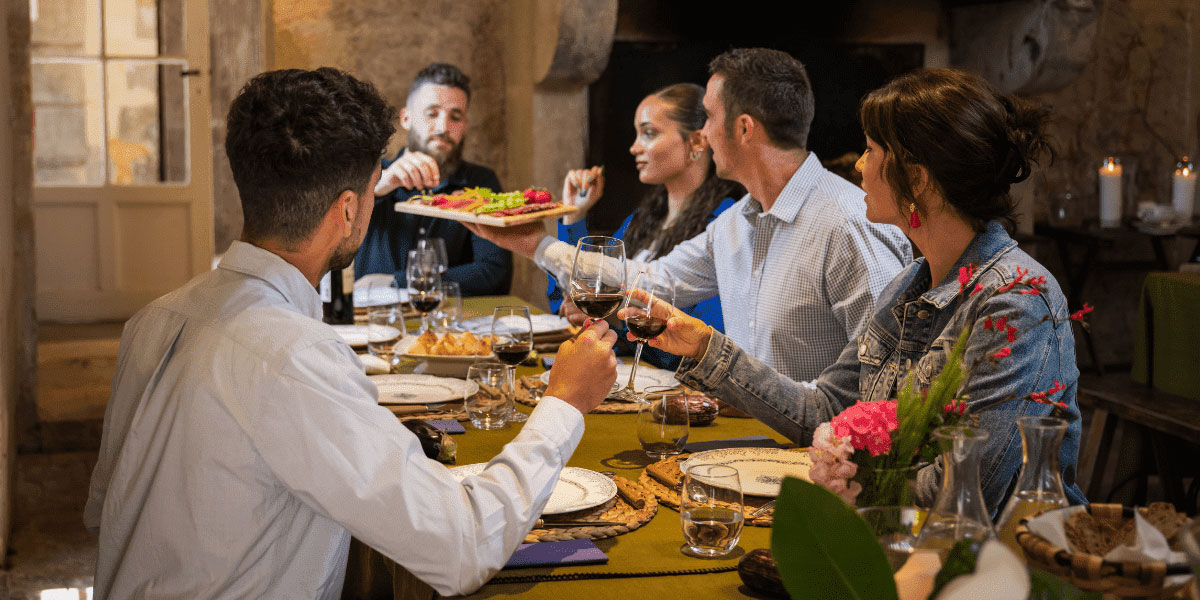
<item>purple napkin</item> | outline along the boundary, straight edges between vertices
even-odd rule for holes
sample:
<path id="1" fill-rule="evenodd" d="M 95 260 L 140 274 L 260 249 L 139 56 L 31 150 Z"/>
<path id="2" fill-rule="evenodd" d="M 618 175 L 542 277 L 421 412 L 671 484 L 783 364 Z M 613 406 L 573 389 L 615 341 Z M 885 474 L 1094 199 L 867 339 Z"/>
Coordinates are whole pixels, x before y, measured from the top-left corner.
<path id="1" fill-rule="evenodd" d="M 692 453 L 697 452 L 717 449 L 750 447 L 755 448 L 781 448 L 780 443 L 763 435 L 755 435 L 746 437 L 688 443 L 684 447 L 684 452 Z"/>
<path id="2" fill-rule="evenodd" d="M 589 539 L 580 539 L 557 542 L 548 542 L 521 544 L 513 555 L 509 559 L 504 568 L 516 568 L 563 565 L 570 564 L 603 564 L 608 562 L 608 557 Z"/>
<path id="3" fill-rule="evenodd" d="M 458 434 L 465 433 L 465 429 L 463 425 L 456 420 L 452 419 L 444 419 L 440 420 L 434 420 L 428 421 L 431 425 L 444 432 L 450 434 Z"/>

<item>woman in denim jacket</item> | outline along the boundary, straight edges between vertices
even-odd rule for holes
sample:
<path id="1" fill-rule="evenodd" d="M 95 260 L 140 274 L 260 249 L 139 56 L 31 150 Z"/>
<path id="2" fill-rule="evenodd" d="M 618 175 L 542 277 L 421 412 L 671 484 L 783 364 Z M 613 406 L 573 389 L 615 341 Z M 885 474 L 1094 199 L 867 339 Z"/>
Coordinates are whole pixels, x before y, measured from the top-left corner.
<path id="1" fill-rule="evenodd" d="M 980 468 L 982 489 L 993 518 L 1012 492 L 1021 463 L 1021 442 L 1016 422 L 1020 416 L 1049 414 L 1052 406 L 1027 400 L 1029 394 L 1064 385 L 1051 399 L 1065 403 L 1068 418 L 1073 418 L 1062 443 L 1060 461 L 1066 493 L 1073 504 L 1086 502 L 1074 480 L 1081 428 L 1076 400 L 1077 370 L 1069 311 L 1059 285 L 1043 266 L 1017 247 L 1001 222 L 1012 223 L 1015 206 L 1008 190 L 1011 184 L 1027 179 L 1036 156 L 1049 148 L 1042 133 L 1048 112 L 998 93 L 977 76 L 955 70 L 927 69 L 904 75 L 865 97 L 860 111 L 868 146 L 855 167 L 862 173 L 868 220 L 900 226 L 924 255 L 899 274 L 882 293 L 869 325 L 814 382 L 797 382 L 781 376 L 697 320 L 674 311 L 667 332 L 649 344 L 684 357 L 677 373 L 679 380 L 751 414 L 799 444 L 809 445 L 815 428 L 859 400 L 893 399 L 910 368 L 923 387 L 940 371 L 962 328 L 972 325 L 964 362 L 974 366 L 963 394 L 969 397 L 967 409 L 989 433 Z M 932 503 L 940 482 L 940 464 L 923 466 L 917 480 L 918 502 Z M 1018 268 L 1024 277 L 1045 277 L 1044 294 L 991 293 L 1018 278 Z M 983 325 L 987 318 L 1004 318 L 1021 332 L 1012 343 Z M 978 361 L 1006 346 L 1012 351 L 1006 359 Z M 959 281 L 961 267 L 976 268 L 967 280 Z"/>

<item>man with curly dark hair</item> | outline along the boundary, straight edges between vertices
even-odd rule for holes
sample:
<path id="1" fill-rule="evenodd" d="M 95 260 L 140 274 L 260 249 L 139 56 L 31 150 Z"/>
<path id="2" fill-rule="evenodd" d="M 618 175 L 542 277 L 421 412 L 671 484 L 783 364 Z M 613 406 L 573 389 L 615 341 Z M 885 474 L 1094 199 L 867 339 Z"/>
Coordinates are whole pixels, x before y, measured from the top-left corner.
<path id="1" fill-rule="evenodd" d="M 395 212 L 394 204 L 421 193 L 450 194 L 472 187 L 486 187 L 501 192 L 501 183 L 492 169 L 462 160 L 468 124 L 469 78 L 453 65 L 434 62 L 421 70 L 411 84 L 406 105 L 401 111 L 400 124 L 407 132 L 407 146 L 392 160 L 383 162 L 384 169 L 375 188 L 376 206 L 362 247 L 356 259 L 354 276 L 359 277 L 374 273 L 393 274 L 401 284 L 405 284 L 407 254 L 421 238 L 441 238 L 445 242 L 448 266 L 443 279 L 458 282 L 463 295 L 503 295 L 509 292 L 512 268 L 511 253 L 474 235 L 455 221 Z"/>
<path id="2" fill-rule="evenodd" d="M 226 146 L 246 217 L 244 236 L 227 251 L 217 268 L 150 304 L 126 323 L 84 520 L 100 533 L 95 588 L 97 598 L 339 598 L 352 534 L 446 596 L 472 592 L 499 570 L 540 515 L 559 473 L 583 434 L 583 415 L 600 403 L 615 379 L 614 335 L 603 323 L 563 346 L 544 398 L 515 439 L 479 474 L 457 482 L 443 466 L 425 457 L 419 440 L 377 401 L 378 393 L 353 351 L 321 317 L 318 281 L 332 268 L 346 267 L 357 251 L 373 209 L 380 157 L 393 131 L 393 111 L 372 86 L 334 69 L 268 71 L 250 80 L 230 107 Z"/>

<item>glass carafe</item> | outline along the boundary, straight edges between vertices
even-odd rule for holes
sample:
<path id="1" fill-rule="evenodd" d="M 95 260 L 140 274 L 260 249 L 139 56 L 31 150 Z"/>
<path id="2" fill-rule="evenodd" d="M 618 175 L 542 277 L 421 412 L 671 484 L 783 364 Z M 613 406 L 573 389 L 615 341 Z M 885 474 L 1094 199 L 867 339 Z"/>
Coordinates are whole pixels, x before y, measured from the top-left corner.
<path id="1" fill-rule="evenodd" d="M 999 538 L 1019 556 L 1023 556 L 1015 537 L 1015 530 L 1021 519 L 1039 512 L 1067 506 L 1068 501 L 1064 491 L 1059 465 L 1060 449 L 1068 424 L 1061 418 L 1028 416 L 1017 420 L 1023 446 L 1022 465 L 1015 489 L 1004 508 L 999 519 Z"/>
<path id="2" fill-rule="evenodd" d="M 925 551 L 936 551 L 943 561 L 955 543 L 963 539 L 983 540 L 995 535 L 980 486 L 979 467 L 982 451 L 988 436 L 985 430 L 960 425 L 942 427 L 935 430 L 934 437 L 942 447 L 943 475 L 941 488 L 918 537 L 916 548 Z"/>

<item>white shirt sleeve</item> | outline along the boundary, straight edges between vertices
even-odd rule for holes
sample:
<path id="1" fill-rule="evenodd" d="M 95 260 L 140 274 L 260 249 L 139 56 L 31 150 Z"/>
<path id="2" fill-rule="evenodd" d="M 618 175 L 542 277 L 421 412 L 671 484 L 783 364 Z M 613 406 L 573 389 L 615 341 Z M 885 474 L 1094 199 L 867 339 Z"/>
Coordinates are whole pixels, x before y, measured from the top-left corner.
<path id="1" fill-rule="evenodd" d="M 544 398 L 515 439 L 479 474 L 458 483 L 444 466 L 424 456 L 419 441 L 385 409 L 376 404 L 377 389 L 334 342 L 324 342 L 296 353 L 258 414 L 248 414 L 249 433 L 266 466 L 296 498 L 345 527 L 353 535 L 395 561 L 445 596 L 474 592 L 503 566 L 540 514 L 565 463 L 582 437 L 584 419 L 578 410 L 553 396 Z"/>

